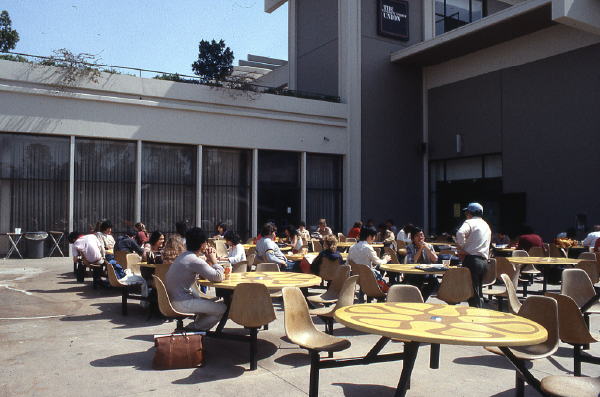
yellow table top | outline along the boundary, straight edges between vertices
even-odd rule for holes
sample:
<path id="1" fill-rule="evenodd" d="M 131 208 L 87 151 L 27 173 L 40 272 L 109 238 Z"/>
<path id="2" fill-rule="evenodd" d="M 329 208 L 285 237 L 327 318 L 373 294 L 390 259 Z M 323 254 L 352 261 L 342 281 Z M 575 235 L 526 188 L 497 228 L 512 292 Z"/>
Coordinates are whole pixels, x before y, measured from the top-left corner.
<path id="1" fill-rule="evenodd" d="M 577 264 L 584 259 L 563 258 L 545 257 L 508 257 L 507 259 L 514 264 L 526 264 L 541 265 L 564 264 Z"/>
<path id="2" fill-rule="evenodd" d="M 399 273 L 416 274 L 420 275 L 435 274 L 444 274 L 446 271 L 446 269 L 442 270 L 443 269 L 427 270 L 423 270 L 415 268 L 415 264 L 386 264 L 384 265 L 380 265 L 379 269 L 386 271 Z"/>
<path id="3" fill-rule="evenodd" d="M 269 290 L 280 290 L 285 287 L 289 286 L 306 287 L 317 285 L 321 283 L 321 278 L 315 275 L 303 273 L 285 272 L 246 272 L 244 273 L 232 273 L 230 279 L 219 283 L 213 282 L 206 280 L 198 280 L 198 285 L 211 286 L 216 288 L 233 289 L 240 283 L 258 283 L 266 285 Z"/>
<path id="4" fill-rule="evenodd" d="M 456 243 L 450 242 L 425 242 L 433 246 L 447 246 L 456 247 Z"/>
<path id="5" fill-rule="evenodd" d="M 149 264 L 146 262 L 140 262 L 137 264 L 141 267 L 154 268 L 156 268 L 156 264 Z"/>
<path id="6" fill-rule="evenodd" d="M 536 344 L 546 341 L 548 335 L 546 329 L 533 321 L 507 313 L 484 309 L 450 305 L 421 303 L 370 303 L 349 306 L 336 310 L 334 317 L 337 322 L 357 330 L 396 339 L 408 340 L 416 342 L 480 346 L 520 346 Z"/>
<path id="7" fill-rule="evenodd" d="M 256 245 L 257 244 L 242 244 L 242 245 L 246 250 L 252 247 L 254 247 L 255 249 Z"/>
<path id="8" fill-rule="evenodd" d="M 112 249 L 108 249 L 107 251 L 106 249 L 106 254 L 114 254 L 114 250 Z"/>
<path id="9" fill-rule="evenodd" d="M 347 248 L 351 247 L 357 243 L 355 242 L 338 242 L 337 246 L 340 247 Z M 373 242 L 372 247 L 377 248 L 383 248 L 383 243 L 374 243 Z"/>

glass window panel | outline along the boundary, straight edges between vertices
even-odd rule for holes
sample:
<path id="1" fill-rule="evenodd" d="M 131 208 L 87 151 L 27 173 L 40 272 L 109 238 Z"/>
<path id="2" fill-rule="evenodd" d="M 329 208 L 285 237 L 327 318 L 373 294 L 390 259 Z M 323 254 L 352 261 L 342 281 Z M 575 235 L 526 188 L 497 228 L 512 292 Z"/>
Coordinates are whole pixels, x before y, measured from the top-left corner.
<path id="1" fill-rule="evenodd" d="M 306 223 L 309 230 L 316 230 L 318 226 L 318 220 L 322 218 L 326 219 L 328 226 L 332 228 L 335 232 L 342 231 L 343 185 L 343 165 L 341 156 L 331 156 L 325 155 L 307 154 L 307 216 Z"/>
<path id="2" fill-rule="evenodd" d="M 21 228 L 22 232 L 31 231 L 59 231 L 68 232 L 68 205 L 70 140 L 66 137 L 55 137 L 0 133 L 0 232 L 14 232 L 14 228 Z M 0 244 L 0 253 L 8 251 L 8 242 L 3 238 Z M 25 255 L 25 243 L 24 238 L 19 246 L 21 253 Z M 45 249 L 45 255 L 50 250 L 51 242 L 47 239 Z M 64 251 L 68 248 L 65 240 L 60 248 Z"/>
<path id="3" fill-rule="evenodd" d="M 133 227 L 135 194 L 136 142 L 75 138 L 75 161 L 74 228 L 81 232 L 88 232 L 94 228 L 98 221 L 105 219 L 111 220 L 113 225 L 112 234 L 116 237 L 123 234 Z"/>
<path id="4" fill-rule="evenodd" d="M 202 160 L 202 228 L 212 235 L 218 223 L 223 222 L 227 225 L 227 229 L 236 231 L 244 240 L 250 237 L 251 197 L 251 151 L 234 149 L 212 148 L 203 147 Z"/>
<path id="5" fill-rule="evenodd" d="M 197 147 L 186 145 L 170 145 L 150 143 L 142 143 L 142 184 L 141 211 L 142 221 L 149 232 L 159 230 L 165 233 L 175 233 L 175 223 L 179 221 L 187 221 L 189 227 L 194 226 L 196 217 L 196 193 Z"/>
<path id="6" fill-rule="evenodd" d="M 485 178 L 502 177 L 502 154 L 487 156 L 484 159 L 484 170 Z"/>
<path id="7" fill-rule="evenodd" d="M 448 181 L 468 179 L 477 179 L 482 178 L 482 157 L 474 157 L 471 158 L 447 160 L 446 165 L 446 177 Z"/>

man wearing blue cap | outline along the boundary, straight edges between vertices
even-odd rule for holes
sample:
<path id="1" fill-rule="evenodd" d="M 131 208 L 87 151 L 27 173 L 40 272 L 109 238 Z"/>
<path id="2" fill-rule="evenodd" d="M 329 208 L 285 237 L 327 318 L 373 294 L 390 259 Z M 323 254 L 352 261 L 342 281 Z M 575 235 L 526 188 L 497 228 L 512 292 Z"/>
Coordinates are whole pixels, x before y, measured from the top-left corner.
<path id="1" fill-rule="evenodd" d="M 483 308 L 481 285 L 481 280 L 488 270 L 489 249 L 491 240 L 491 231 L 489 226 L 481 217 L 483 213 L 483 207 L 478 203 L 470 203 L 464 210 L 467 218 L 463 224 L 459 229 L 456 236 L 456 240 L 458 247 L 458 255 L 462 262 L 462 266 L 470 269 L 474 292 L 474 296 L 468 300 L 469 306 Z"/>

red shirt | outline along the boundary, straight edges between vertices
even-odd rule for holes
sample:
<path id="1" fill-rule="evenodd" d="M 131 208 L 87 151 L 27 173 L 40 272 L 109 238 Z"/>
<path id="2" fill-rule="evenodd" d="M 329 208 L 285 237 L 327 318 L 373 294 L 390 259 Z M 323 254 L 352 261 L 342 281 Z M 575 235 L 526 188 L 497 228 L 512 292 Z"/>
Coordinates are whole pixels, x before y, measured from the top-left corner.
<path id="1" fill-rule="evenodd" d="M 594 248 L 594 252 L 599 253 L 600 251 L 600 239 L 599 237 L 596 241 Z"/>
<path id="2" fill-rule="evenodd" d="M 360 234 L 360 229 L 358 228 L 352 228 L 349 232 L 347 236 L 347 238 L 358 238 Z"/>
<path id="3" fill-rule="evenodd" d="M 543 242 L 540 236 L 533 234 L 528 235 L 523 235 L 519 237 L 518 242 L 516 249 L 519 250 L 524 250 L 528 252 L 530 248 L 535 247 L 541 247 L 545 250 L 544 245 L 543 247 Z"/>

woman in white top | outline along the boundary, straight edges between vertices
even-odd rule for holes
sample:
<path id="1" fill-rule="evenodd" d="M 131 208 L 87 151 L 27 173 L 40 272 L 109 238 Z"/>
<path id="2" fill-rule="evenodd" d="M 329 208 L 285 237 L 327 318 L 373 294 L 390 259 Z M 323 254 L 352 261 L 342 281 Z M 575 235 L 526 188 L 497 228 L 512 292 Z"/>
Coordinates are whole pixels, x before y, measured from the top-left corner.
<path id="1" fill-rule="evenodd" d="M 412 242 L 411 233 L 414 226 L 414 225 L 410 223 L 406 225 L 398 232 L 398 234 L 396 238 L 397 240 L 401 240 L 408 244 Z"/>
<path id="2" fill-rule="evenodd" d="M 228 257 L 218 257 L 218 260 L 223 261 L 229 261 L 232 265 L 246 260 L 245 249 L 241 243 L 241 239 L 235 232 L 231 231 L 227 231 L 224 235 L 225 242 L 228 247 Z"/>
<path id="3" fill-rule="evenodd" d="M 302 249 L 303 241 L 298 232 L 296 228 L 292 225 L 285 226 L 284 233 L 286 234 L 288 246 L 292 248 L 292 253 L 297 253 Z"/>

